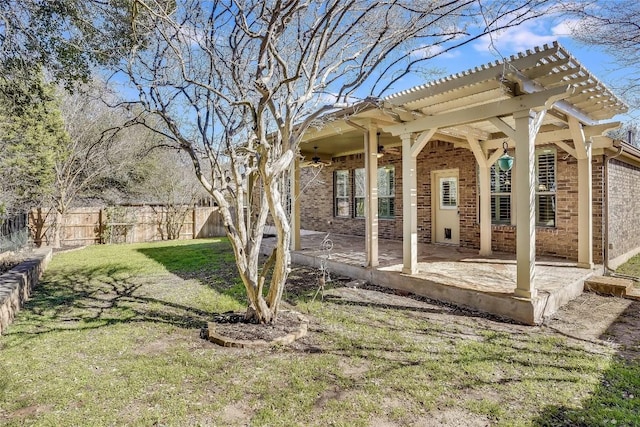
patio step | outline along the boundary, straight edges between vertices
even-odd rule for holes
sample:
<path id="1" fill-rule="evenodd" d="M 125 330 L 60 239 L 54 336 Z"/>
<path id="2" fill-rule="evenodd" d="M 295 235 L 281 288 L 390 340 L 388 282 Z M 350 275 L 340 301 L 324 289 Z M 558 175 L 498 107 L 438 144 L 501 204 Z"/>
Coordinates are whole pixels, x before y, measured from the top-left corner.
<path id="1" fill-rule="evenodd" d="M 635 287 L 633 280 L 618 277 L 604 276 L 594 276 L 585 281 L 584 285 L 585 291 L 589 291 L 604 295 L 609 295 L 623 297 L 633 299 L 640 300 L 640 288 Z"/>
<path id="2" fill-rule="evenodd" d="M 626 298 L 640 301 L 640 288 L 635 287 L 629 290 L 628 288 L 626 295 L 625 296 Z"/>

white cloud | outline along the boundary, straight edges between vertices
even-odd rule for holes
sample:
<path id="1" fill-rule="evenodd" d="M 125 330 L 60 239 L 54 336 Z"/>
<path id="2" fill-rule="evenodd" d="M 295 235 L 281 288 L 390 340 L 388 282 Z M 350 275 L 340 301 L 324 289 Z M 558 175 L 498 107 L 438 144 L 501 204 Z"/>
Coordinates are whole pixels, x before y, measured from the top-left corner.
<path id="1" fill-rule="evenodd" d="M 497 49 L 499 54 L 508 55 L 518 52 L 522 52 L 535 47 L 550 43 L 570 35 L 570 30 L 576 21 L 564 21 L 553 25 L 554 21 L 547 19 L 538 19 L 526 22 L 516 27 L 509 28 L 493 34 L 492 36 L 484 36 L 477 41 L 473 46 L 477 52 L 495 54 Z"/>

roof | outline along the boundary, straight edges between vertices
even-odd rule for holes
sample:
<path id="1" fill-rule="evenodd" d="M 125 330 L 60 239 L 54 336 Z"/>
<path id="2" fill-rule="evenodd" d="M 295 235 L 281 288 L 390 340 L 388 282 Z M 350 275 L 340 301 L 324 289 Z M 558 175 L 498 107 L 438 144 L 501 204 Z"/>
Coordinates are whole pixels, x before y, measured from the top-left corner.
<path id="1" fill-rule="evenodd" d="M 546 45 L 493 62 L 391 95 L 382 99 L 391 106 L 401 106 L 411 111 L 417 111 L 428 116 L 443 112 L 508 98 L 525 93 L 531 93 L 547 89 L 568 85 L 574 88 L 574 93 L 563 101 L 564 107 L 571 109 L 570 113 L 586 124 L 593 124 L 601 120 L 609 119 L 628 110 L 627 105 L 617 97 L 559 44 L 555 41 L 551 46 Z"/>
<path id="2" fill-rule="evenodd" d="M 573 135 L 568 122 L 576 121 L 582 124 L 585 138 L 599 136 L 619 126 L 619 122 L 604 122 L 628 110 L 627 105 L 593 75 L 558 43 L 546 45 L 409 89 L 378 100 L 369 100 L 355 107 L 334 112 L 320 129 L 311 129 L 305 136 L 301 150 L 331 157 L 364 151 L 362 129 L 372 124 L 377 127 L 379 144 L 384 146 L 401 144 L 398 135 L 405 133 L 418 133 L 430 129 L 437 129 L 436 138 L 465 146 L 470 136 L 482 142 L 485 150 L 501 148 L 504 141 L 515 127 L 514 113 L 521 110 L 547 108 L 535 143 L 548 143 L 573 140 Z"/>

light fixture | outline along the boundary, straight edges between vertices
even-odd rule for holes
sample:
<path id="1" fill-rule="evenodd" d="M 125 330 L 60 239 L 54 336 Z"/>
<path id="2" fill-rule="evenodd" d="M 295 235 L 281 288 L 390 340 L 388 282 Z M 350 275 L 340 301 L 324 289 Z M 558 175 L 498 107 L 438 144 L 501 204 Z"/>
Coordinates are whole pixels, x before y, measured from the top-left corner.
<path id="1" fill-rule="evenodd" d="M 510 171 L 513 165 L 513 157 L 511 157 L 508 153 L 508 146 L 507 141 L 504 141 L 503 144 L 504 153 L 503 154 L 498 160 L 498 165 L 501 171 Z"/>
<path id="2" fill-rule="evenodd" d="M 314 164 L 319 164 L 319 163 L 321 159 L 318 155 L 317 151 L 318 147 L 316 146 L 314 146 L 314 157 L 312 157 L 312 160 Z"/>

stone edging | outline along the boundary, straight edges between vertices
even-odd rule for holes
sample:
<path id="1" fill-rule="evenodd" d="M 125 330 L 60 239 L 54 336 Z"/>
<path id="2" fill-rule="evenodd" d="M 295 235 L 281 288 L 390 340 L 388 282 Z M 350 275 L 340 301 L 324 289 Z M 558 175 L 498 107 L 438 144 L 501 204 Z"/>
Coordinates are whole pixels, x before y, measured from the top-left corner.
<path id="1" fill-rule="evenodd" d="M 281 337 L 276 338 L 270 341 L 260 340 L 237 340 L 219 334 L 215 332 L 215 322 L 208 322 L 206 328 L 202 328 L 200 335 L 202 338 L 224 347 L 245 348 L 257 348 L 275 345 L 289 345 L 297 339 L 307 336 L 309 320 L 303 315 L 297 312 L 291 311 L 297 318 L 300 323 L 300 327 L 295 331 Z"/>
<path id="2" fill-rule="evenodd" d="M 11 324 L 16 314 L 28 299 L 50 260 L 52 256 L 52 250 L 49 248 L 41 248 L 34 250 L 30 258 L 0 276 L 0 335 L 5 332 L 7 327 Z"/>

